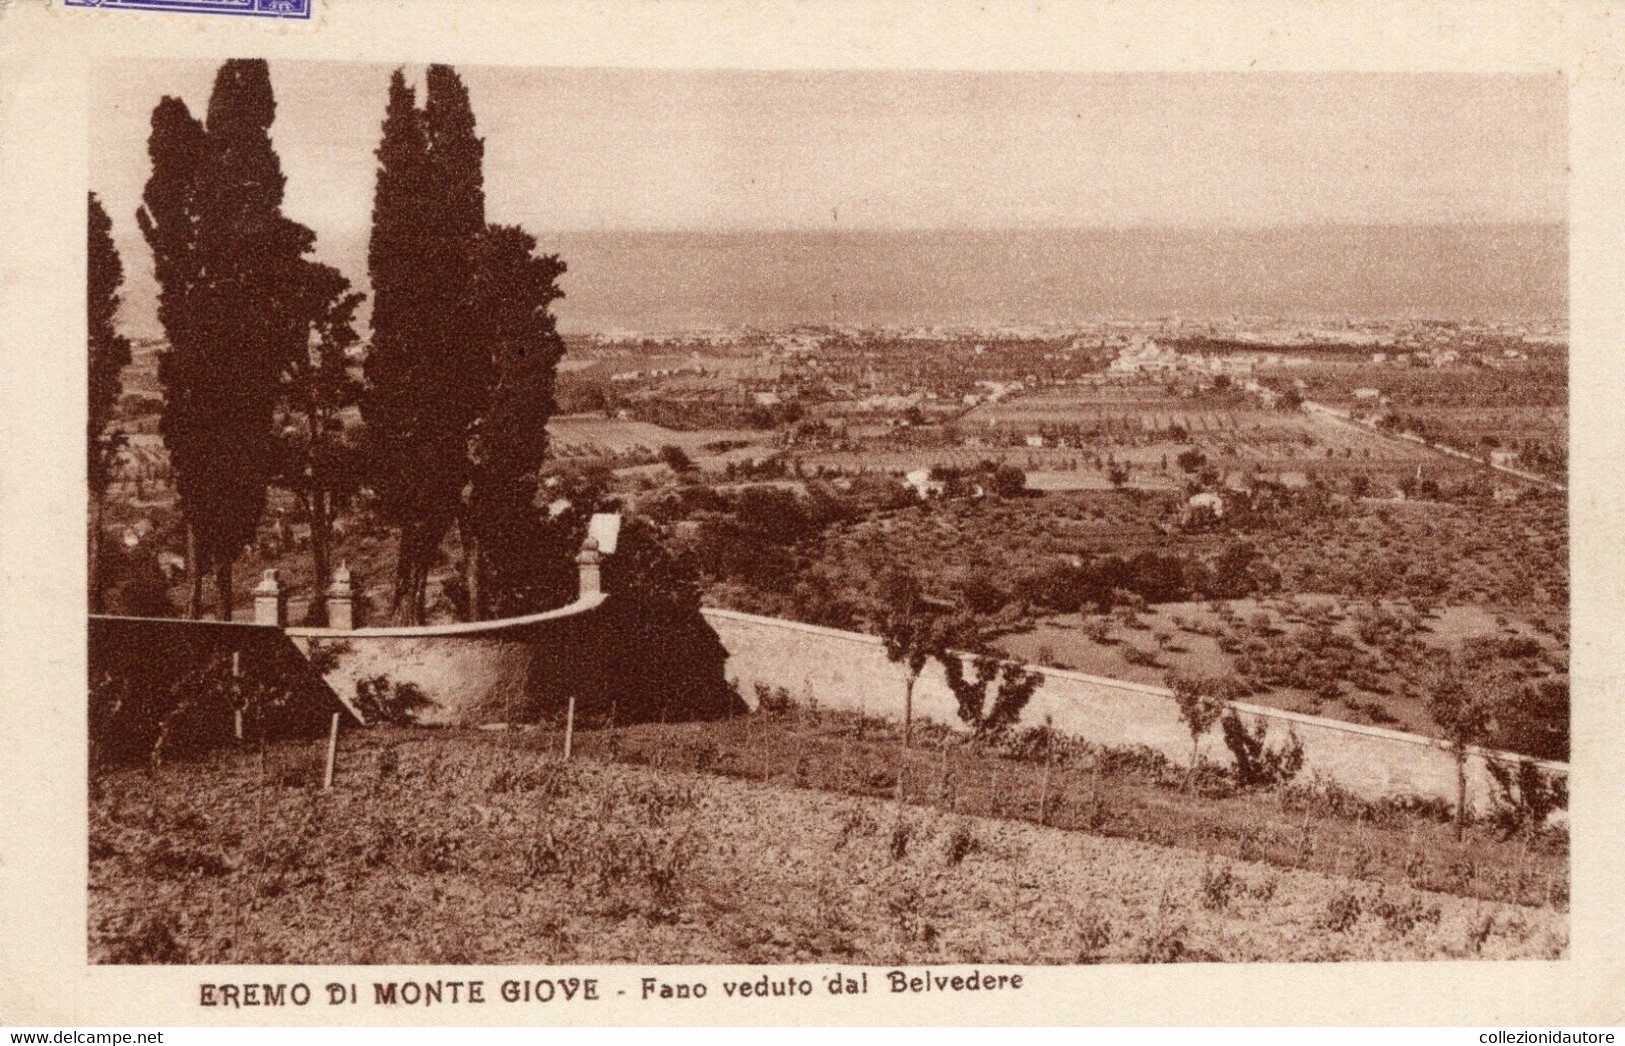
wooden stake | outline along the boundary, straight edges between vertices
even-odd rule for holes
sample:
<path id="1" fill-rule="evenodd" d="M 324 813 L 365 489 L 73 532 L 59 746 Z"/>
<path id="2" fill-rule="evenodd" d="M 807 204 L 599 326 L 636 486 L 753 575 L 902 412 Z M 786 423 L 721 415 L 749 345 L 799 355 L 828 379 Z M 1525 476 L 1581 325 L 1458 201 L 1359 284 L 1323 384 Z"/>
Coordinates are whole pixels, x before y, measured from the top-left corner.
<path id="1" fill-rule="evenodd" d="M 323 791 L 331 789 L 335 770 L 336 754 L 340 721 L 340 713 L 335 712 L 332 716 L 326 759 L 323 787 Z"/>
<path id="2" fill-rule="evenodd" d="M 568 700 L 566 725 L 564 738 L 563 757 L 565 761 L 569 761 L 571 757 L 573 734 L 573 724 L 575 708 L 575 697 L 571 696 Z"/>
<path id="3" fill-rule="evenodd" d="M 1038 819 L 1040 826 L 1045 826 L 1047 822 L 1047 807 L 1050 789 L 1052 765 L 1052 760 L 1048 746 L 1046 746 L 1046 758 L 1042 780 Z"/>
<path id="4" fill-rule="evenodd" d="M 240 702 L 240 652 L 234 651 L 232 655 L 232 666 L 233 688 L 232 692 L 234 731 L 235 738 L 239 743 L 243 741 L 243 714 Z"/>

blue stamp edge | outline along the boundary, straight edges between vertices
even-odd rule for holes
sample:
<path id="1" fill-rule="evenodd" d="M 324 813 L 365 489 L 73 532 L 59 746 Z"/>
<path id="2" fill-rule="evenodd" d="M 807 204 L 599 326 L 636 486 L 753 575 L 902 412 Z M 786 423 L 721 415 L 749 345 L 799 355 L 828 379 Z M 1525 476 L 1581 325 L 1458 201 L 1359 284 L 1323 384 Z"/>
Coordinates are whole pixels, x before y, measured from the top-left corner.
<path id="1" fill-rule="evenodd" d="M 157 11 L 177 13 L 193 13 L 289 19 L 310 19 L 313 0 L 63 0 L 64 6 L 73 7 Z"/>

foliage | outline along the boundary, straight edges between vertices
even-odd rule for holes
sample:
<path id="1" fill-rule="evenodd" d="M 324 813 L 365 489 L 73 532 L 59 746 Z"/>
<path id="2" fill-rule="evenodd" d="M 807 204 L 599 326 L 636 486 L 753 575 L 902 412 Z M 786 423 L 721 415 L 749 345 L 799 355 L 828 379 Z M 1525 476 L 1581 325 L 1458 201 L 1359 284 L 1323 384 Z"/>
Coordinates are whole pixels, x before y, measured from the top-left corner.
<path id="1" fill-rule="evenodd" d="M 153 165 L 138 218 L 151 249 L 161 291 L 159 315 L 169 344 L 160 359 L 159 376 L 166 393 L 160 428 L 173 467 L 179 504 L 190 530 L 194 615 L 202 568 L 214 567 L 219 616 L 231 616 L 231 565 L 252 537 L 264 506 L 276 455 L 272 424 L 281 371 L 305 339 L 298 315 L 305 292 L 302 257 L 312 246 L 313 234 L 281 215 L 284 179 L 268 133 L 276 109 L 264 60 L 231 60 L 219 68 L 204 127 L 179 100 L 166 97 L 154 111 L 149 151 Z"/>
<path id="2" fill-rule="evenodd" d="M 437 64 L 428 70 L 425 106 L 420 110 L 399 69 L 392 75 L 380 146 L 368 264 L 375 299 L 370 350 L 365 365 L 368 390 L 361 404 L 369 435 L 370 484 L 378 495 L 380 513 L 400 531 L 392 614 L 403 623 L 423 622 L 428 572 L 443 536 L 459 513 L 468 473 L 467 443 L 474 420 L 488 400 L 494 363 L 474 311 L 476 241 L 486 226 L 480 173 L 483 143 L 476 137 L 467 92 L 454 70 Z"/>
<path id="3" fill-rule="evenodd" d="M 1229 703 L 1241 696 L 1239 683 L 1231 676 L 1208 676 L 1197 674 L 1177 673 L 1170 676 L 1169 681 L 1182 720 L 1195 743 L 1216 723 L 1229 707 Z"/>
<path id="4" fill-rule="evenodd" d="M 101 510 L 108 483 L 125 440 L 121 434 L 108 431 L 121 390 L 121 369 L 131 361 L 130 340 L 115 329 L 114 321 L 120 302 L 118 290 L 123 278 L 122 265 L 111 236 L 111 220 L 94 192 L 88 196 L 87 243 L 87 375 L 88 401 L 87 426 L 87 480 L 91 503 L 89 559 L 90 611 L 101 612 L 104 587 Z"/>
<path id="5" fill-rule="evenodd" d="M 1520 833 L 1538 831 L 1544 827 L 1551 813 L 1568 806 L 1568 784 L 1566 776 L 1544 772 L 1533 759 L 1518 759 L 1512 767 L 1498 760 L 1486 758 L 1485 766 L 1495 783 L 1493 820 L 1502 828 L 1504 838 Z"/>
<path id="6" fill-rule="evenodd" d="M 551 519 L 535 508 L 547 444 L 546 422 L 556 408 L 554 396 L 557 365 L 564 352 L 550 305 L 563 295 L 556 283 L 566 268 L 556 255 L 536 255 L 536 239 L 516 226 L 491 225 L 479 242 L 474 273 L 476 312 L 488 338 L 495 380 L 488 401 L 472 426 L 467 516 L 478 556 L 469 567 L 471 617 L 504 616 L 541 601 L 535 586 L 535 556 L 567 554 L 558 544 Z"/>
<path id="7" fill-rule="evenodd" d="M 1267 788 L 1291 782 L 1302 769 L 1304 758 L 1303 744 L 1294 731 L 1290 732 L 1288 741 L 1280 747 L 1271 748 L 1266 745 L 1267 726 L 1261 722 L 1249 729 L 1232 707 L 1222 718 L 1221 726 L 1225 742 L 1235 760 L 1235 773 L 1239 784 L 1245 788 Z"/>
<path id="8" fill-rule="evenodd" d="M 658 454 L 659 460 L 678 475 L 686 475 L 694 472 L 697 467 L 687 453 L 680 447 L 674 444 L 665 444 L 660 447 Z"/>
<path id="9" fill-rule="evenodd" d="M 130 340 L 115 329 L 114 322 L 120 303 L 119 288 L 123 280 L 123 268 L 111 235 L 111 221 L 96 194 L 90 193 L 88 207 L 87 292 L 88 364 L 87 473 L 92 496 L 101 496 L 123 439 L 107 431 L 121 389 L 120 370 L 131 362 Z"/>
<path id="10" fill-rule="evenodd" d="M 990 489 L 996 496 L 1009 498 L 1020 495 L 1026 490 L 1026 473 L 1019 467 L 1009 464 L 1001 464 L 990 475 Z"/>
<path id="11" fill-rule="evenodd" d="M 963 657 L 955 653 L 934 654 L 943 665 L 948 685 L 956 700 L 958 713 L 962 721 L 980 736 L 1000 734 L 1015 724 L 1025 707 L 1044 679 L 1042 673 L 1025 665 L 986 653 L 978 654 L 972 659 L 973 675 L 966 677 Z"/>
<path id="12" fill-rule="evenodd" d="M 435 705 L 418 686 L 409 682 L 393 681 L 385 674 L 378 674 L 356 680 L 354 706 L 368 724 L 413 724 L 423 712 Z"/>
<path id="13" fill-rule="evenodd" d="M 1454 657 L 1441 658 L 1430 675 L 1427 698 L 1429 713 L 1459 754 L 1463 755 L 1467 747 L 1484 744 L 1489 738 L 1494 722 L 1495 701 L 1483 679 L 1469 679 Z"/>
<path id="14" fill-rule="evenodd" d="M 353 317 L 364 296 L 349 291 L 350 282 L 335 269 L 320 263 L 304 262 L 304 295 L 296 320 L 305 336 L 303 349 L 289 358 L 281 379 L 279 458 L 275 473 L 276 483 L 300 498 L 310 530 L 316 594 L 324 592 L 330 579 L 334 522 L 347 499 L 358 491 L 364 473 L 357 444 L 346 432 L 342 413 L 357 404 L 362 384 L 349 368 L 348 352 L 359 340 Z M 312 624 L 326 624 L 325 600 L 318 598 L 311 600 Z"/>

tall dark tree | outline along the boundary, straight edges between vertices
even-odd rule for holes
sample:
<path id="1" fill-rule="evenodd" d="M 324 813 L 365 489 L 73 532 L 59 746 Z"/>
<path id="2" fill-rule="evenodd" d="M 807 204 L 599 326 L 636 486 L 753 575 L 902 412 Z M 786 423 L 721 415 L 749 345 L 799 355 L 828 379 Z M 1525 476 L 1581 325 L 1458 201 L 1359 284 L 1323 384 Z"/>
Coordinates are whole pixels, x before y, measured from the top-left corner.
<path id="1" fill-rule="evenodd" d="M 92 612 L 102 612 L 103 577 L 101 567 L 102 514 L 106 489 L 123 442 L 123 435 L 108 431 L 121 389 L 120 371 L 131 361 L 130 339 L 118 332 L 114 323 L 120 300 L 118 290 L 123 280 L 123 268 L 111 235 L 111 221 L 95 193 L 88 197 L 87 311 L 88 361 L 87 477 L 90 500 L 89 558 L 90 604 Z"/>
<path id="2" fill-rule="evenodd" d="M 372 483 L 384 515 L 400 530 L 393 616 L 405 623 L 421 623 L 425 614 L 427 576 L 442 540 L 461 510 L 469 472 L 469 441 L 474 420 L 486 404 L 494 377 L 486 340 L 480 336 L 473 301 L 473 260 L 484 225 L 482 174 L 483 143 L 478 139 L 466 88 L 450 66 L 430 67 L 424 109 L 416 109 L 414 93 L 398 70 L 392 77 L 380 148 L 368 266 L 374 289 L 373 335 L 365 370 L 369 388 L 362 405 L 371 441 Z"/>
<path id="3" fill-rule="evenodd" d="M 470 479 L 465 517 L 469 617 L 479 620 L 494 608 L 500 613 L 537 609 L 538 593 L 529 590 L 536 574 L 532 561 L 546 537 L 534 531 L 547 525 L 535 506 L 541 467 L 547 450 L 547 421 L 556 408 L 554 395 L 557 366 L 565 350 L 550 307 L 563 294 L 556 284 L 566 267 L 556 255 L 536 255 L 536 239 L 518 227 L 492 225 L 480 240 L 475 266 L 474 313 L 494 378 L 485 408 L 475 422 L 470 448 Z"/>
<path id="4" fill-rule="evenodd" d="M 180 99 L 166 96 L 153 111 L 148 148 L 152 168 L 136 218 L 152 253 L 159 292 L 157 313 L 168 343 L 159 356 L 158 377 L 164 389 L 164 407 L 159 426 L 175 480 L 180 509 L 186 523 L 189 590 L 185 611 L 189 618 L 201 616 L 202 578 L 209 566 L 200 532 L 207 522 L 207 476 L 210 454 L 206 416 L 209 360 L 198 312 L 203 267 L 197 246 L 194 186 L 203 155 L 204 128 Z"/>
<path id="5" fill-rule="evenodd" d="M 177 240 L 176 305 L 184 313 L 177 331 L 171 329 L 166 388 L 165 438 L 175 465 L 177 489 L 190 532 L 195 594 L 204 562 L 213 567 L 219 618 L 231 618 L 233 564 L 258 527 L 276 460 L 273 417 L 285 362 L 302 347 L 301 304 L 305 297 L 303 255 L 313 246 L 313 234 L 280 213 L 285 180 L 268 133 L 276 112 L 267 63 L 260 59 L 224 62 L 216 78 L 200 143 L 175 159 L 159 156 L 158 113 L 154 116 L 153 183 L 175 195 Z M 152 241 L 165 223 L 149 204 L 142 226 Z M 191 118 L 183 107 L 164 118 L 182 130 Z M 188 160 L 190 177 L 178 180 Z"/>
<path id="6" fill-rule="evenodd" d="M 349 281 L 333 267 L 306 261 L 301 321 L 306 338 L 303 352 L 296 352 L 288 361 L 282 382 L 282 400 L 279 408 L 280 454 L 275 483 L 298 497 L 309 525 L 315 593 L 323 592 L 331 578 L 334 520 L 344 500 L 358 489 L 362 478 L 359 448 L 347 432 L 342 412 L 358 403 L 361 383 L 349 366 L 348 352 L 359 340 L 353 317 L 364 295 L 350 291 Z M 310 604 L 313 624 L 325 624 L 325 601 L 316 597 Z"/>
<path id="7" fill-rule="evenodd" d="M 426 332 L 431 319 L 426 307 L 435 275 L 426 265 L 428 234 L 424 217 L 428 212 L 430 183 L 426 127 L 413 90 L 399 69 L 392 75 L 380 142 L 368 263 L 374 299 L 365 375 L 368 385 L 362 404 L 368 437 L 369 483 L 377 497 L 381 514 L 399 530 L 392 612 L 398 621 L 421 622 L 429 561 L 455 512 L 455 500 L 439 470 L 444 458 L 428 456 L 434 442 L 438 389 Z"/>

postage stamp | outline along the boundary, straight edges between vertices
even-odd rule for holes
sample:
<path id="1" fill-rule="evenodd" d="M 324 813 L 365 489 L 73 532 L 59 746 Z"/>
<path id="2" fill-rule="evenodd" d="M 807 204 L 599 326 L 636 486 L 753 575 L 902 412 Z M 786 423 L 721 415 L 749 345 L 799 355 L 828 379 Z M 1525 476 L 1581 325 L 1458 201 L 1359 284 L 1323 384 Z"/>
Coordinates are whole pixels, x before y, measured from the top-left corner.
<path id="1" fill-rule="evenodd" d="M 127 9 L 172 12 L 235 15 L 295 19 L 308 19 L 311 15 L 312 0 L 63 0 L 66 6 Z"/>

